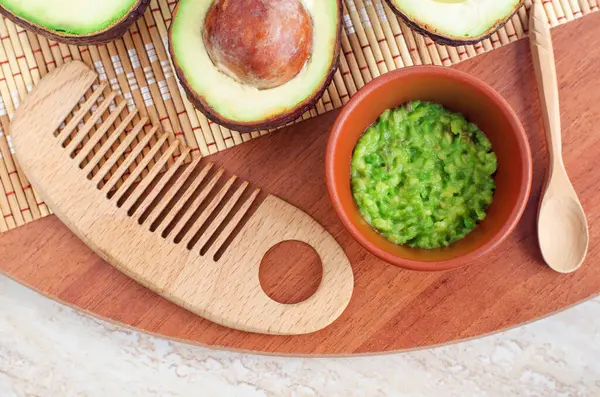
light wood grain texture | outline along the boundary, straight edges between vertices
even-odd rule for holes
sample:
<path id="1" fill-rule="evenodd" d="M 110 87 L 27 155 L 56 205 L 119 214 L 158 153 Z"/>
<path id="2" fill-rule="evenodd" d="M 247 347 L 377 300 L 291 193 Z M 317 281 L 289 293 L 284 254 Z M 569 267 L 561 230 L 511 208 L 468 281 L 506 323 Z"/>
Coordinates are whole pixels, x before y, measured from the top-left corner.
<path id="1" fill-rule="evenodd" d="M 566 273 L 575 271 L 582 265 L 587 253 L 589 242 L 589 232 L 586 217 L 576 192 L 569 179 L 562 157 L 562 145 L 561 118 L 554 52 L 548 20 L 541 1 L 535 1 L 530 17 L 530 38 L 533 61 L 541 103 L 542 118 L 547 137 L 550 167 L 548 171 L 547 182 L 540 205 L 538 217 L 538 235 L 541 251 L 545 261 L 550 267 L 559 272 Z"/>
<path id="2" fill-rule="evenodd" d="M 592 88 L 600 86 L 600 14 L 594 14 L 553 30 L 563 125 L 563 158 L 590 222 L 590 249 L 585 264 L 579 271 L 565 275 L 555 272 L 544 263 L 537 242 L 537 209 L 548 163 L 539 103 L 528 40 L 522 40 L 455 67 L 481 78 L 500 92 L 519 115 L 528 134 L 533 154 L 534 178 L 530 203 L 519 225 L 505 243 L 480 261 L 458 270 L 438 273 L 411 272 L 388 265 L 366 252 L 345 230 L 331 207 L 324 182 L 323 156 L 328 133 L 336 115 L 332 113 L 269 135 L 208 158 L 226 169 L 224 179 L 232 174 L 261 186 L 265 192 L 277 195 L 308 212 L 340 242 L 352 263 L 356 282 L 354 294 L 346 311 L 330 326 L 316 333 L 299 336 L 279 336 L 252 334 L 223 327 L 188 312 L 141 286 L 106 263 L 89 249 L 55 217 L 49 217 L 0 235 L 0 271 L 49 296 L 98 316 L 142 330 L 175 339 L 220 348 L 293 355 L 364 354 L 422 348 L 480 336 L 542 317 L 600 294 L 600 199 L 600 173 L 597 168 L 600 155 L 600 108 L 600 90 Z M 294 302 L 309 295 L 319 285 L 319 266 L 297 246 L 282 246 L 261 268 L 261 279 L 267 293 L 281 301 Z"/>
<path id="3" fill-rule="evenodd" d="M 232 235 L 258 196 L 258 188 L 242 199 L 250 184 L 244 181 L 235 186 L 236 176 L 222 179 L 222 171 L 200 177 L 193 172 L 199 162 L 188 165 L 189 178 L 179 178 L 180 183 L 166 183 L 162 190 L 178 200 L 163 200 L 162 211 L 154 224 L 147 221 L 152 209 L 145 217 L 129 215 L 135 210 L 135 204 L 153 200 L 157 191 L 146 197 L 144 193 L 167 163 L 175 157 L 181 165 L 181 156 L 174 156 L 181 143 L 177 140 L 168 143 L 169 134 L 162 134 L 152 144 L 155 128 L 146 134 L 109 178 L 105 177 L 124 152 L 125 145 L 117 149 L 94 176 L 88 173 L 98 164 L 82 164 L 88 153 L 124 111 L 126 102 L 122 101 L 109 113 L 109 107 L 116 96 L 114 92 L 106 96 L 98 106 L 88 100 L 59 134 L 54 134 L 96 79 L 97 74 L 82 63 L 73 61 L 58 68 L 45 77 L 26 99 L 15 115 L 11 128 L 18 159 L 28 178 L 56 215 L 100 256 L 143 285 L 192 312 L 223 325 L 250 332 L 285 335 L 310 333 L 324 328 L 339 317 L 350 301 L 353 288 L 353 274 L 347 257 L 331 235 L 313 219 L 295 207 L 271 195 L 266 197 L 236 235 Z M 304 301 L 290 306 L 270 299 L 259 284 L 259 268 L 262 259 L 271 247 L 288 240 L 305 242 L 316 250 L 323 264 L 322 280 L 316 292 Z M 142 173 L 155 157 L 159 157 L 149 174 L 140 180 Z M 108 115 L 86 142 L 82 142 L 108 111 Z M 79 124 L 89 110 L 92 114 L 84 124 Z M 135 166 L 123 182 L 125 172 Z M 102 87 L 89 97 L 96 98 Z M 229 246 L 223 246 L 230 238 L 234 238 Z"/>

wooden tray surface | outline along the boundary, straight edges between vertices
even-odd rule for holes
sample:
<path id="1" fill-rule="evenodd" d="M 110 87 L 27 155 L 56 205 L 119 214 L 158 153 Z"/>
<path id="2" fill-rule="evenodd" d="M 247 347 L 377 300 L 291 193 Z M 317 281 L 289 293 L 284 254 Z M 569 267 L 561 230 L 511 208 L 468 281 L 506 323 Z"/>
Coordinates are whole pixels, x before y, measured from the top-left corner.
<path id="1" fill-rule="evenodd" d="M 600 293 L 599 239 L 600 195 L 600 106 L 600 13 L 555 29 L 554 34 L 562 108 L 565 162 L 588 215 L 591 235 L 590 252 L 582 270 L 570 275 L 559 275 L 545 266 L 538 249 L 536 235 L 536 208 L 546 167 L 546 154 L 528 42 L 523 40 L 454 67 L 480 77 L 498 90 L 516 110 L 528 132 L 534 156 L 534 187 L 529 206 L 520 224 L 508 241 L 481 261 L 455 271 L 432 273 L 405 271 L 378 260 L 356 243 L 344 229 L 331 208 L 324 183 L 323 157 L 328 131 L 337 114 L 331 113 L 258 139 L 209 158 L 225 166 L 228 170 L 265 188 L 305 210 L 325 226 L 343 246 L 353 264 L 356 277 L 356 289 L 350 306 L 338 321 L 318 333 L 296 337 L 267 336 L 244 333 L 218 326 L 181 309 L 140 286 L 97 257 L 53 216 L 32 223 L 0 235 L 0 271 L 41 293 L 91 314 L 147 332 L 183 341 L 216 347 L 276 354 L 317 355 L 342 355 L 387 352 L 426 347 L 479 336 L 518 325 L 553 313 Z M 319 270 L 310 256 L 304 255 L 293 269 L 279 269 L 276 257 L 298 255 L 299 246 L 281 247 L 265 264 L 261 276 L 266 290 L 282 301 L 290 302 L 306 296 L 318 285 Z"/>

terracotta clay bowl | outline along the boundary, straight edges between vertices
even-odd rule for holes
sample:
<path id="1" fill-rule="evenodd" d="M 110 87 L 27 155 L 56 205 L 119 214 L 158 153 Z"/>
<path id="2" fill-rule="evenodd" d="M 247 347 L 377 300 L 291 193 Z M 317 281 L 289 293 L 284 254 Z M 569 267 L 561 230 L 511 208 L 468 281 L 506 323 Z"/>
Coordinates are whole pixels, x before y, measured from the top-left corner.
<path id="1" fill-rule="evenodd" d="M 325 162 L 328 191 L 334 207 L 344 225 L 356 240 L 369 251 L 389 263 L 412 270 L 434 271 L 458 268 L 488 253 L 502 243 L 515 228 L 526 206 L 530 193 L 532 178 L 532 165 L 531 152 L 526 134 L 517 116 L 508 103 L 494 90 L 484 82 L 470 75 L 447 68 L 431 66 L 420 66 L 396 70 L 370 82 L 353 97 L 340 113 L 334 125 L 327 145 Z M 460 112 L 477 125 L 489 137 L 498 158 L 498 170 L 495 176 L 496 189 L 493 201 L 488 209 L 487 216 L 469 235 L 445 248 L 426 250 L 397 245 L 387 240 L 368 225 L 361 215 L 353 199 L 350 182 L 351 159 L 356 142 L 364 131 L 387 109 L 397 107 L 410 100 L 432 101 L 443 105 L 451 110 Z"/>

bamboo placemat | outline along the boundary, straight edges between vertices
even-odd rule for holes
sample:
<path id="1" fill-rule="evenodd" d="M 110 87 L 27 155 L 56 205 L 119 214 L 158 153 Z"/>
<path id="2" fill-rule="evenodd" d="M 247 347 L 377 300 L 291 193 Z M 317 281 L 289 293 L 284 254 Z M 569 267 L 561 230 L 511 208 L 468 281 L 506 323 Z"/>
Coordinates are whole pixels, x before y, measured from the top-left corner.
<path id="1" fill-rule="evenodd" d="M 56 43 L 26 31 L 6 19 L 0 21 L 0 233 L 48 215 L 50 211 L 31 187 L 13 157 L 14 149 L 8 132 L 11 119 L 21 100 L 46 73 L 67 61 L 74 59 L 83 61 L 97 70 L 101 80 L 107 81 L 112 89 L 119 92 L 131 108 L 135 107 L 155 125 L 160 125 L 186 143 L 196 156 L 205 156 L 239 144 L 268 132 L 240 133 L 226 129 L 208 120 L 187 101 L 175 76 L 168 55 L 167 34 L 177 0 L 152 0 L 150 9 L 123 38 L 112 43 L 100 46 L 79 47 Z M 310 118 L 340 107 L 368 81 L 391 70 L 414 65 L 432 64 L 449 66 L 507 44 L 524 37 L 527 31 L 527 10 L 531 4 L 531 0 L 498 32 L 489 39 L 475 45 L 452 47 L 441 46 L 412 31 L 395 16 L 383 0 L 345 0 L 344 27 L 340 65 L 333 82 L 315 107 L 304 115 L 302 119 Z M 554 26 L 576 19 L 599 9 L 599 0 L 544 0 L 550 24 Z"/>

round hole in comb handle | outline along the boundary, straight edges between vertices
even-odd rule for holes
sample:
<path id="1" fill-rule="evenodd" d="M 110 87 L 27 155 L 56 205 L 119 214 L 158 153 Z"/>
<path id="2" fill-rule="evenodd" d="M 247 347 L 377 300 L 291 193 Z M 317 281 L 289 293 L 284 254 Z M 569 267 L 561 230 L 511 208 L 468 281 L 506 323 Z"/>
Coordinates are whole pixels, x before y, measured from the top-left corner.
<path id="1" fill-rule="evenodd" d="M 259 272 L 259 278 L 262 288 L 270 298 L 280 303 L 291 304 L 302 302 L 314 294 L 318 288 L 322 279 L 323 270 L 321 261 L 319 256 L 313 248 L 307 244 L 297 241 L 285 241 L 272 247 L 266 254 L 261 262 Z"/>

